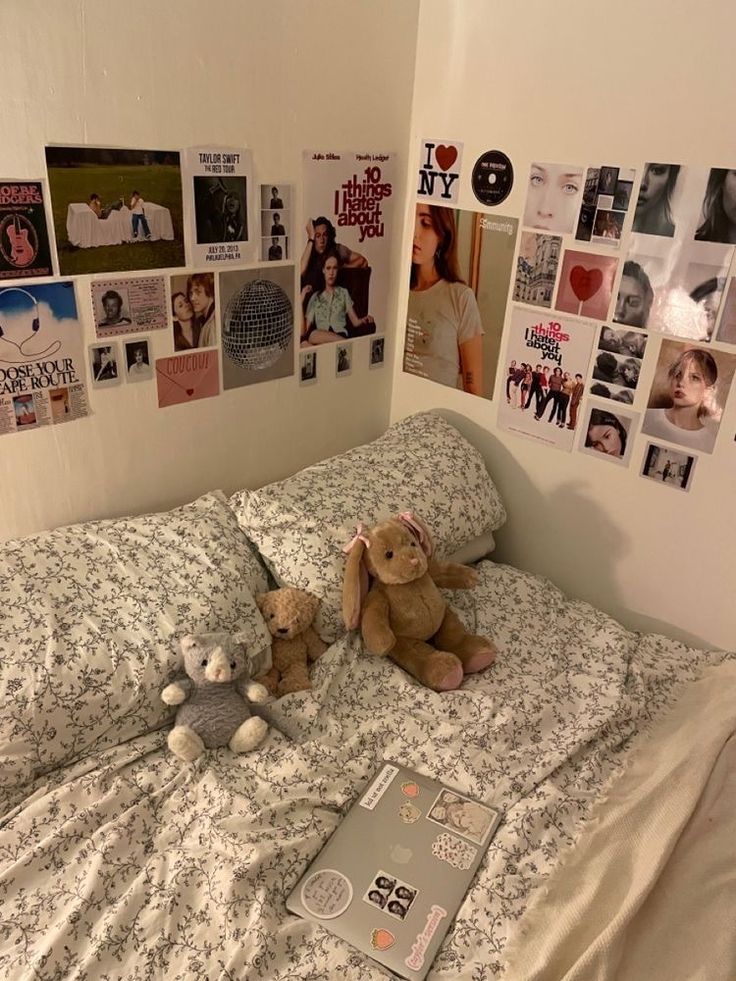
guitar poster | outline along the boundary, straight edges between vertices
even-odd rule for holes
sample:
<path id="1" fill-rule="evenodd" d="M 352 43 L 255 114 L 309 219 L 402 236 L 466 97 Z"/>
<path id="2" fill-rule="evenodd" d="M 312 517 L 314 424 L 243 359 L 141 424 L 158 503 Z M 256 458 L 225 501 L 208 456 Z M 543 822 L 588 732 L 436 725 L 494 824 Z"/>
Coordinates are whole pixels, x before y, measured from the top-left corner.
<path id="1" fill-rule="evenodd" d="M 53 276 L 42 182 L 38 181 L 20 181 L 0 179 L 0 280 Z"/>

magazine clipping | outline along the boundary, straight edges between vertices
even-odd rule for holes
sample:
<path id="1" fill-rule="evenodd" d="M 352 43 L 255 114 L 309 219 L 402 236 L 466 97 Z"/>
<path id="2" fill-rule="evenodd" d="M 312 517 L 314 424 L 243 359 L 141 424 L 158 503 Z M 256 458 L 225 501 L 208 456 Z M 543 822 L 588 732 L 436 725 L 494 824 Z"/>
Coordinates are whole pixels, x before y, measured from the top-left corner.
<path id="1" fill-rule="evenodd" d="M 50 250 L 46 211 L 44 200 L 43 185 L 41 181 L 18 181 L 3 178 L 0 182 L 0 280 L 52 276 L 53 272 Z"/>
<path id="2" fill-rule="evenodd" d="M 218 269 L 228 264 L 255 260 L 257 233 L 254 224 L 252 162 L 252 152 L 244 148 L 209 146 L 189 148 L 184 155 L 185 185 L 188 189 L 190 212 L 190 235 L 192 264 L 198 268 Z"/>
<path id="3" fill-rule="evenodd" d="M 83 329 L 78 314 L 73 281 L 65 281 L 48 284 L 0 287 L 0 321 L 2 328 L 0 339 L 0 435 L 73 421 L 86 417 L 89 413 L 86 383 L 86 352 L 83 341 Z"/>
<path id="4" fill-rule="evenodd" d="M 592 322 L 552 316 L 547 311 L 536 311 L 518 307 L 513 310 L 503 362 L 499 377 L 503 378 L 504 389 L 499 394 L 498 426 L 512 433 L 528 437 L 540 443 L 570 452 L 573 446 L 575 431 L 580 422 L 580 402 L 587 390 L 585 385 L 596 331 Z"/>
<path id="5" fill-rule="evenodd" d="M 305 349 L 323 344 L 385 332 L 389 319 L 388 299 L 390 294 L 391 242 L 395 231 L 394 204 L 397 173 L 397 159 L 395 153 L 364 151 L 336 151 L 323 149 L 303 152 L 303 226 L 293 234 L 295 252 L 300 262 L 300 295 L 297 312 L 300 319 L 300 346 Z"/>
<path id="6" fill-rule="evenodd" d="M 168 324 L 166 286 L 163 276 L 92 281 L 91 292 L 96 335 L 100 339 L 126 334 L 166 328 Z"/>
<path id="7" fill-rule="evenodd" d="M 487 399 L 492 399 L 518 227 L 517 219 L 454 209 L 420 202 L 416 206 L 410 270 L 403 367 L 405 372 Z"/>

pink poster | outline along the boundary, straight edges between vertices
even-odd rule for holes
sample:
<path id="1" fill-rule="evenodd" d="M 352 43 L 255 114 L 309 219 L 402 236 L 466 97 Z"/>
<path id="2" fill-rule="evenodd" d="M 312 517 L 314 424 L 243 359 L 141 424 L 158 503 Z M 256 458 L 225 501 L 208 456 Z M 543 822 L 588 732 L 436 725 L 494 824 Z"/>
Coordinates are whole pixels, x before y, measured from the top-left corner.
<path id="1" fill-rule="evenodd" d="M 566 249 L 564 254 L 555 309 L 594 319 L 606 320 L 610 304 L 617 263 L 616 258 Z"/>
<path id="2" fill-rule="evenodd" d="M 158 359 L 155 363 L 158 394 L 158 403 L 160 408 L 219 395 L 219 375 L 218 350 L 201 351 L 197 350 L 190 353 Z"/>

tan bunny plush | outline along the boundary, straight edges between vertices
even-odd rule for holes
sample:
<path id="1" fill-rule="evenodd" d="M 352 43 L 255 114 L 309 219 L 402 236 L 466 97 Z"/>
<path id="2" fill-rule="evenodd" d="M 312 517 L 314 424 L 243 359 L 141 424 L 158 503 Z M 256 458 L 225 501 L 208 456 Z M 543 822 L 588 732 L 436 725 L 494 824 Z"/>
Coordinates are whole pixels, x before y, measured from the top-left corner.
<path id="1" fill-rule="evenodd" d="M 357 534 L 345 549 L 348 553 L 343 588 L 343 617 L 348 630 L 360 626 L 364 643 L 370 652 L 380 656 L 388 656 L 427 687 L 439 692 L 459 688 L 465 674 L 478 672 L 493 663 L 497 652 L 493 643 L 486 638 L 467 633 L 458 616 L 449 608 L 438 587 L 453 589 L 473 587 L 477 581 L 477 573 L 465 566 L 433 559 L 433 542 L 425 525 L 411 513 L 406 513 L 368 529 L 359 525 Z"/>

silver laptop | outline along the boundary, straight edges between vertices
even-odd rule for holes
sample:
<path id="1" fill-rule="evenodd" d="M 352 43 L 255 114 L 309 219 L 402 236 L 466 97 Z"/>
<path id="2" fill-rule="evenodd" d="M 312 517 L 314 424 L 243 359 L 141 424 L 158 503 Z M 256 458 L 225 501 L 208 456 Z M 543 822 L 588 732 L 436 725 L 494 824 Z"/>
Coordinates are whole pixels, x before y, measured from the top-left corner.
<path id="1" fill-rule="evenodd" d="M 287 898 L 287 909 L 326 928 L 401 977 L 420 980 L 425 977 L 463 899 L 500 820 L 499 811 L 401 765 L 385 761 Z"/>

